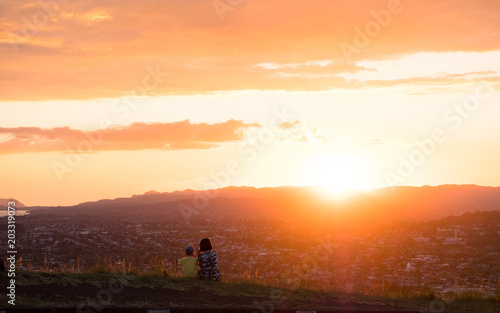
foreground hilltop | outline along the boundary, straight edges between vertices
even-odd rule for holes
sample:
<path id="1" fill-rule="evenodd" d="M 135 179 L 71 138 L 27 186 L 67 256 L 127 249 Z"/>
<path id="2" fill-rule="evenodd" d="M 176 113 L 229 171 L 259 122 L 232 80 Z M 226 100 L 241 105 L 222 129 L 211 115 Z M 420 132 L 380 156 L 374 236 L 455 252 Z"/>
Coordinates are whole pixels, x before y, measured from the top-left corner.
<path id="1" fill-rule="evenodd" d="M 274 287 L 246 282 L 217 282 L 191 281 L 165 276 L 157 276 L 125 275 L 109 273 L 55 273 L 22 271 L 18 273 L 17 299 L 16 308 L 58 308 L 68 312 L 88 312 L 100 312 L 105 308 L 113 308 L 123 312 L 128 310 L 136 312 L 141 308 L 170 308 L 174 313 L 176 308 L 183 308 L 221 310 L 244 310 L 244 312 L 277 312 L 281 310 L 300 311 L 326 310 L 337 312 L 427 312 L 434 306 L 442 308 L 439 312 L 497 312 L 500 308 L 498 301 L 492 300 L 478 300 L 463 298 L 440 300 L 426 294 L 409 298 L 404 290 L 389 290 L 383 295 L 373 296 L 335 292 L 317 291 L 305 289 L 293 289 Z M 0 303 L 6 303 L 6 295 L 0 295 Z"/>

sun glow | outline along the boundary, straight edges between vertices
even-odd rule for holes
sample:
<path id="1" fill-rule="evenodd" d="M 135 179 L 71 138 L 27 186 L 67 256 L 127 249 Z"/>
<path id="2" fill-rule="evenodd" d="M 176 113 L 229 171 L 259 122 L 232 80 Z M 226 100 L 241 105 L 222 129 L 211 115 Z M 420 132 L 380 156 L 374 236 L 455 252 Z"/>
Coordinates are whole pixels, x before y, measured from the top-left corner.
<path id="1" fill-rule="evenodd" d="M 305 181 L 307 185 L 314 185 L 321 186 L 333 192 L 337 192 L 355 189 L 355 190 L 372 188 L 368 182 L 368 177 L 371 170 L 369 164 L 368 160 L 360 156 L 354 155 L 338 155 L 336 156 L 325 156 L 312 158 L 306 171 L 305 175 Z"/>

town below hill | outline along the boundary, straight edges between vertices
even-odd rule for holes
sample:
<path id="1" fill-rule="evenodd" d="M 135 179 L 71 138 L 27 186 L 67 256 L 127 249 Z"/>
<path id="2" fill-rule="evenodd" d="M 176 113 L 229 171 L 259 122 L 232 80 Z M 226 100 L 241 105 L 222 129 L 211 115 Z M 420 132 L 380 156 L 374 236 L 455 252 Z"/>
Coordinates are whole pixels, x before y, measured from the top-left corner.
<path id="1" fill-rule="evenodd" d="M 186 245 L 197 246 L 201 238 L 210 237 L 218 254 L 219 267 L 225 279 L 245 279 L 272 286 L 298 287 L 307 286 L 314 289 L 377 294 L 387 286 L 414 288 L 416 293 L 429 292 L 441 296 L 451 293 L 471 295 L 481 298 L 500 299 L 500 211 L 471 212 L 429 221 L 411 220 L 395 220 L 367 230 L 340 233 L 334 229 L 329 233 L 306 227 L 298 221 L 282 221 L 270 219 L 252 219 L 215 215 L 210 218 L 194 215 L 188 220 L 167 216 L 123 214 L 105 218 L 95 214 L 67 215 L 41 211 L 34 214 L 17 217 L 17 243 L 20 269 L 60 272 L 84 272 L 94 269 L 115 270 L 128 273 L 165 273 L 172 277 L 179 277 L 176 259 L 182 256 Z"/>

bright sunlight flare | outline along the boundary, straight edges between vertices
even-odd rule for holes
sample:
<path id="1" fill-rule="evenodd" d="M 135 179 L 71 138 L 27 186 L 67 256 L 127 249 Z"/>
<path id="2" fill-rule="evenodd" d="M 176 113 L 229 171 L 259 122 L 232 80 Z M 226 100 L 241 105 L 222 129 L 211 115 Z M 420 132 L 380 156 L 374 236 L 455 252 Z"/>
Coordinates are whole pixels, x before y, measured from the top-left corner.
<path id="1" fill-rule="evenodd" d="M 331 191 L 336 192 L 352 189 L 367 189 L 373 187 L 368 184 L 369 174 L 371 170 L 367 159 L 361 156 L 355 155 L 336 155 L 334 156 L 324 156 L 311 158 L 303 177 L 305 177 L 305 182 L 302 184 L 321 186 Z"/>

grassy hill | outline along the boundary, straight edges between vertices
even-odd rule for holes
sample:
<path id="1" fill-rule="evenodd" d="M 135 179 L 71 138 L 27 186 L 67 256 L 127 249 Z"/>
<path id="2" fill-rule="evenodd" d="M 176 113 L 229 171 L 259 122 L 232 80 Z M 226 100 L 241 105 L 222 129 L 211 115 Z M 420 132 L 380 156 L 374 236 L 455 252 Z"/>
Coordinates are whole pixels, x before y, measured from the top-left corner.
<path id="1" fill-rule="evenodd" d="M 444 312 L 500 312 L 500 303 L 495 300 L 483 300 L 461 297 L 446 299 L 436 299 L 432 296 L 426 295 L 411 297 L 404 293 L 375 296 L 348 293 L 274 287 L 244 281 L 236 282 L 209 282 L 194 280 L 187 280 L 158 275 L 127 275 L 108 273 L 58 273 L 23 271 L 18 271 L 16 279 L 16 308 L 65 308 L 83 312 L 101 312 L 105 309 L 114 308 L 120 310 L 146 308 L 200 308 L 216 310 L 223 309 L 238 309 L 250 312 L 279 312 L 279 310 L 319 310 L 333 310 L 337 312 L 426 312 L 444 308 Z M 7 303 L 8 297 L 2 292 L 0 296 L 0 309 L 13 309 Z M 6 273 L 2 273 L 2 282 L 7 280 Z"/>

